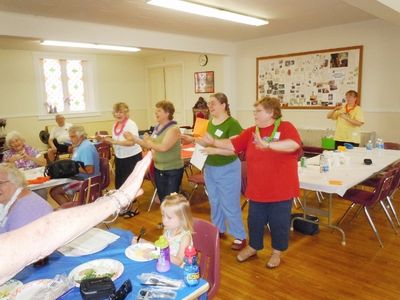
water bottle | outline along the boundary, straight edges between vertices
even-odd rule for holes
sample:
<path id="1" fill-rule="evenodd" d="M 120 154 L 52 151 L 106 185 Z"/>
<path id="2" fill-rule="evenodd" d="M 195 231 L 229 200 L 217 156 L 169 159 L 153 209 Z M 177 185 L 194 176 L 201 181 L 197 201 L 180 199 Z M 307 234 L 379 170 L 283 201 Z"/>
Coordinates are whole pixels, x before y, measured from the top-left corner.
<path id="1" fill-rule="evenodd" d="M 371 140 L 370 139 L 366 145 L 366 150 L 368 151 L 373 149 L 373 145 Z"/>
<path id="2" fill-rule="evenodd" d="M 159 249 L 160 254 L 156 264 L 156 270 L 159 272 L 165 272 L 169 271 L 170 267 L 170 252 L 169 245 L 167 240 L 164 236 L 160 236 L 160 238 L 155 242 L 155 246 Z"/>
<path id="3" fill-rule="evenodd" d="M 196 249 L 192 246 L 188 246 L 185 250 L 184 264 L 183 268 L 184 274 L 184 282 L 185 282 L 187 286 L 195 286 L 199 284 L 200 276 L 199 268 L 197 258 L 197 254 Z"/>
<path id="4" fill-rule="evenodd" d="M 329 164 L 328 157 L 326 155 L 322 154 L 320 156 L 320 163 L 319 161 L 320 168 L 320 172 L 323 173 L 327 173 L 329 170 Z"/>

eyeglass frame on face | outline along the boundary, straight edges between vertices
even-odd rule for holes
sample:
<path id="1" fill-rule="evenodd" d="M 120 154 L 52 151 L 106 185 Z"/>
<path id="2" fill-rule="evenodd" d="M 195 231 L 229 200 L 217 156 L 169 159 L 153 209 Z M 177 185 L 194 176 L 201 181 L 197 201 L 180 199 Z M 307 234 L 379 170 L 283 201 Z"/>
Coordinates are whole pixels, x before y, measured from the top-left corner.
<path id="1" fill-rule="evenodd" d="M 216 104 L 220 104 L 221 103 L 217 100 L 211 100 L 213 101 L 208 101 L 207 104 L 208 107 L 218 105 Z"/>
<path id="2" fill-rule="evenodd" d="M 266 112 L 266 110 L 264 109 L 255 109 L 254 111 L 253 109 L 253 114 L 259 113 L 262 112 Z"/>

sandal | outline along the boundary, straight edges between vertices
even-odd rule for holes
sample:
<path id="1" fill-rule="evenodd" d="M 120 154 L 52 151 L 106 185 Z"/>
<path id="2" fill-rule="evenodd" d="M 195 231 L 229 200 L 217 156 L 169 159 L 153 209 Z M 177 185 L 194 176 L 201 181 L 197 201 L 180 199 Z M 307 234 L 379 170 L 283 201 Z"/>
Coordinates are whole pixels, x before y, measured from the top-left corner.
<path id="1" fill-rule="evenodd" d="M 266 265 L 266 267 L 271 269 L 276 268 L 280 265 L 281 260 L 280 257 L 281 251 L 275 250 L 273 250 L 270 258 Z"/>
<path id="2" fill-rule="evenodd" d="M 133 217 L 139 214 L 139 210 L 138 208 L 133 211 L 130 210 L 125 212 L 119 215 L 126 219 L 132 218 Z"/>

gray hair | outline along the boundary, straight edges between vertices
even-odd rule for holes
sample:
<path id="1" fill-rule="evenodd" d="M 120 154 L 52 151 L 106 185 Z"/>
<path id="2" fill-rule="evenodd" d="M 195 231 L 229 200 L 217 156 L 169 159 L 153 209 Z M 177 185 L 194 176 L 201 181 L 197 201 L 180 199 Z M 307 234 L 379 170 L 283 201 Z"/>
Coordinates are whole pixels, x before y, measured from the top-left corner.
<path id="1" fill-rule="evenodd" d="M 20 187 L 23 188 L 27 186 L 27 182 L 24 175 L 21 171 L 16 168 L 14 164 L 6 163 L 1 163 L 0 166 L 0 172 L 7 174 L 8 180 L 14 184 L 15 184 L 18 189 Z"/>
<path id="2" fill-rule="evenodd" d="M 85 139 L 87 136 L 87 132 L 86 134 L 85 130 L 83 126 L 74 125 L 69 128 L 69 133 L 75 132 L 78 137 L 82 137 L 82 135 Z"/>
<path id="3" fill-rule="evenodd" d="M 11 147 L 10 146 L 11 141 L 15 139 L 20 139 L 24 144 L 25 142 L 25 138 L 17 131 L 12 131 L 8 133 L 6 137 L 5 143 L 7 147 Z"/>

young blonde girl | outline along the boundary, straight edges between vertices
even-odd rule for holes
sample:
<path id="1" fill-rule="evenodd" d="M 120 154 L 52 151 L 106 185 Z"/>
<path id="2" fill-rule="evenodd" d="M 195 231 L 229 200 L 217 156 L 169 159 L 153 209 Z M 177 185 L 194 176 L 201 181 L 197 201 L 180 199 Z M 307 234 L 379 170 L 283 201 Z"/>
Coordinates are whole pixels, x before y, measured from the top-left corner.
<path id="1" fill-rule="evenodd" d="M 164 229 L 164 235 L 168 241 L 170 249 L 170 259 L 173 264 L 180 266 L 183 264 L 184 252 L 187 246 L 192 245 L 193 221 L 189 203 L 183 195 L 174 193 L 165 197 L 161 205 L 162 222 Z M 131 243 L 136 243 L 136 237 L 134 237 Z M 143 239 L 141 241 L 146 242 Z"/>
<path id="2" fill-rule="evenodd" d="M 193 221 L 189 203 L 186 198 L 182 195 L 174 193 L 166 197 L 165 198 L 161 205 L 162 220 L 164 227 L 164 236 L 168 239 L 170 250 L 170 256 L 171 262 L 177 265 L 182 265 L 184 256 L 184 252 L 187 246 L 192 245 Z"/>

